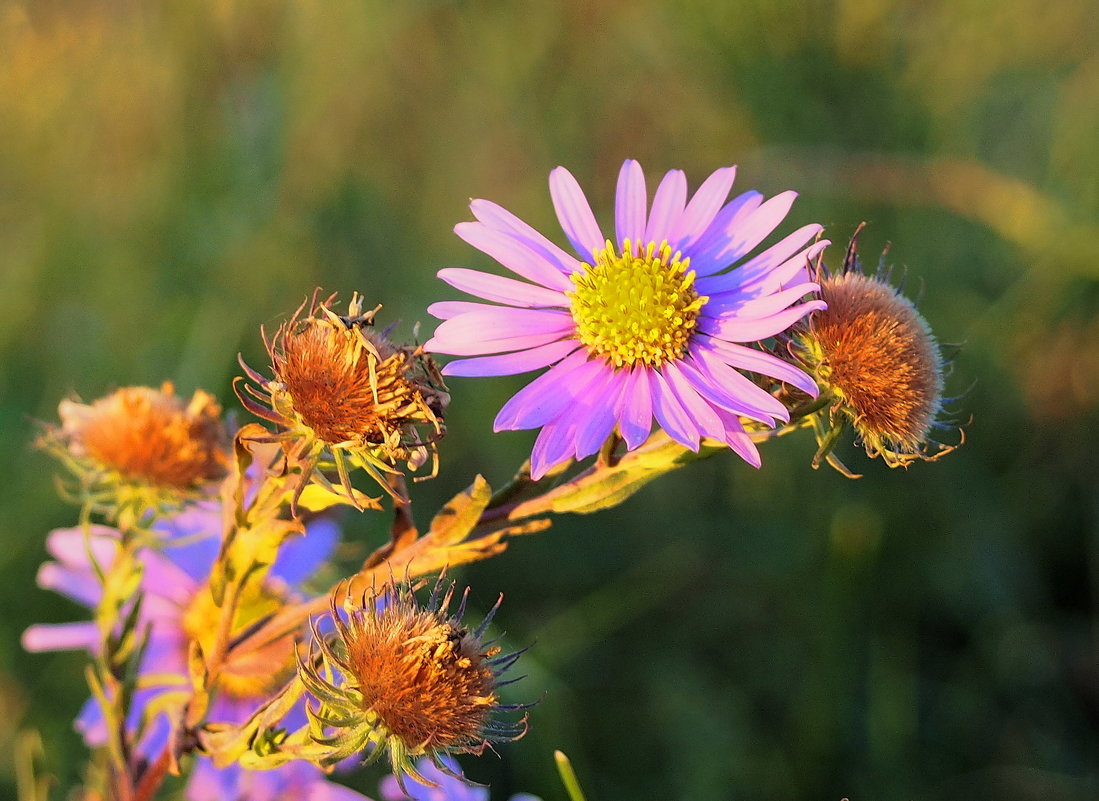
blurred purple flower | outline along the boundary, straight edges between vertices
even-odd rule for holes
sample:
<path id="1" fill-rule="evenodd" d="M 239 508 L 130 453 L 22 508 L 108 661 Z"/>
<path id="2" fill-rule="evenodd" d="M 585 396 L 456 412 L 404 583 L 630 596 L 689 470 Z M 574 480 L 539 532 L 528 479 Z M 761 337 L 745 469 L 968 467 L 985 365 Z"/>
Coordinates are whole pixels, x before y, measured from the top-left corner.
<path id="1" fill-rule="evenodd" d="M 429 758 L 425 757 L 419 760 L 416 766 L 417 772 L 439 786 L 433 788 L 425 786 L 411 778 L 406 778 L 405 784 L 411 795 L 405 795 L 394 776 L 387 776 L 381 783 L 379 789 L 382 801 L 453 801 L 489 801 L 489 790 L 482 786 L 470 785 L 436 767 Z M 454 773 L 460 774 L 460 767 L 455 759 L 446 755 L 443 760 L 450 770 Z M 524 793 L 512 796 L 510 801 L 541 801 L 535 796 Z"/>
<path id="2" fill-rule="evenodd" d="M 459 268 L 442 269 L 438 276 L 456 288 L 500 306 L 454 300 L 433 304 L 428 311 L 443 321 L 424 347 L 429 352 L 474 357 L 450 362 L 442 372 L 458 376 L 510 375 L 551 367 L 509 400 L 495 417 L 494 430 L 541 428 L 532 452 L 532 474 L 536 479 L 561 461 L 593 455 L 616 428 L 630 450 L 647 439 L 654 419 L 676 441 L 697 451 L 702 436 L 723 442 L 757 468 L 760 455 L 741 424 L 741 416 L 770 426 L 789 419 L 785 406 L 739 371 L 768 375 L 815 397 L 818 388 L 807 374 L 786 362 L 747 345 L 776 335 L 824 304 L 819 300 L 800 301 L 817 290 L 805 267 L 828 243 L 822 240 L 806 246 L 823 228 L 807 224 L 754 257 L 729 270 L 772 233 L 790 210 L 796 193 L 786 191 L 764 202 L 761 194 L 752 190 L 725 202 L 734 180 L 735 166 L 714 171 L 688 202 L 684 172 L 668 171 L 649 201 L 640 164 L 628 159 L 620 170 L 615 208 L 615 239 L 605 238 L 577 181 L 561 166 L 550 173 L 550 193 L 561 225 L 579 260 L 501 207 L 484 199 L 471 201 L 475 221 L 456 225 L 457 235 L 527 281 Z"/>
<path id="3" fill-rule="evenodd" d="M 160 525 L 167 539 L 162 551 L 143 549 L 140 554 L 143 567 L 141 624 L 150 626 L 147 650 L 140 671 L 145 681 L 135 697 L 129 725 L 136 729 L 148 704 L 169 691 L 189 692 L 186 661 L 189 632 L 188 614 L 194 615 L 218 551 L 221 528 L 221 508 L 213 502 L 191 506 Z M 364 801 L 365 796 L 327 780 L 322 770 L 300 761 L 270 771 L 249 771 L 235 765 L 218 771 L 208 758 L 198 757 L 184 795 L 190 801 Z M 47 549 L 55 560 L 41 565 L 37 583 L 92 609 L 98 604 L 102 592 L 89 559 L 89 550 L 100 565 L 109 565 L 117 549 L 117 532 L 104 526 L 92 526 L 89 545 L 81 528 L 55 530 L 47 537 Z M 264 598 L 292 599 L 298 586 L 328 559 L 338 541 L 338 528 L 328 520 L 312 523 L 305 536 L 288 541 L 281 549 L 264 586 Z M 96 649 L 98 636 L 94 622 L 30 626 L 23 635 L 23 645 L 29 651 Z M 234 687 L 217 694 L 207 714 L 211 721 L 243 723 L 266 698 L 266 693 L 250 694 L 248 680 L 243 680 Z M 91 746 L 106 742 L 106 728 L 98 704 L 90 698 L 74 724 Z M 161 714 L 146 727 L 139 749 L 146 755 L 154 756 L 168 744 L 169 721 Z M 304 706 L 300 704 L 288 716 L 287 725 L 305 724 Z"/>

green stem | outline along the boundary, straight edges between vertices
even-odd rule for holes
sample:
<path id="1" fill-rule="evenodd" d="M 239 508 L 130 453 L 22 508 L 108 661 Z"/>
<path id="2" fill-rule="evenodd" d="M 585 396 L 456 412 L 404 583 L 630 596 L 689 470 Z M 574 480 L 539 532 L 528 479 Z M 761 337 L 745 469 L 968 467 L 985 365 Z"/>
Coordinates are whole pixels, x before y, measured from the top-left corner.
<path id="1" fill-rule="evenodd" d="M 569 759 L 561 750 L 555 750 L 554 756 L 559 775 L 571 801 L 585 801 L 585 797 L 581 788 L 577 777 Z"/>

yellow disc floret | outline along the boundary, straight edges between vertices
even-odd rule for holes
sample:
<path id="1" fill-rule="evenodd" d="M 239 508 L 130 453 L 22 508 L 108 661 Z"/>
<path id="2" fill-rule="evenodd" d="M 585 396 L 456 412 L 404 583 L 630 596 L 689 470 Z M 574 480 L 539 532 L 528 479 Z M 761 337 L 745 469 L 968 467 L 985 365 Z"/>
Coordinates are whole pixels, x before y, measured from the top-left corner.
<path id="1" fill-rule="evenodd" d="M 689 270 L 689 260 L 677 252 L 673 253 L 667 243 L 650 243 L 641 251 L 634 253 L 635 243 L 626 239 L 620 256 L 610 241 L 594 255 L 594 265 L 586 264 L 570 277 L 576 288 L 566 293 L 571 301 L 571 313 L 576 323 L 578 338 L 593 356 L 602 356 L 616 368 L 630 368 L 639 363 L 653 367 L 681 358 L 685 352 L 699 312 L 708 300 L 694 289 L 695 273 Z"/>

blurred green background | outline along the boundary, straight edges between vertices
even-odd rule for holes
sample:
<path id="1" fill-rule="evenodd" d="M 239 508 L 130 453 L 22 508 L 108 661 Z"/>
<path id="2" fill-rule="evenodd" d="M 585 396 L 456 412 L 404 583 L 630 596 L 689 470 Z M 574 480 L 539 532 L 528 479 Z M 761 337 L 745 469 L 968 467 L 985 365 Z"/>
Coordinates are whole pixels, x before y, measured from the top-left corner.
<path id="1" fill-rule="evenodd" d="M 1095 1 L 706 0 L 606 2 L 375 2 L 371 0 L 0 1 L 0 449 L 0 798 L 15 797 L 11 750 L 19 730 L 41 730 L 60 799 L 78 779 L 83 751 L 70 722 L 86 694 L 79 655 L 25 655 L 17 639 L 29 622 L 77 619 L 81 610 L 33 585 L 47 530 L 73 522 L 76 511 L 56 500 L 50 460 L 30 448 L 35 420 L 54 420 L 57 401 L 72 392 L 90 400 L 118 386 L 174 380 L 182 393 L 204 386 L 230 407 L 236 353 L 263 365 L 258 329 L 280 322 L 314 288 L 364 292 L 407 337 L 430 301 L 459 296 L 433 277 L 440 266 L 490 266 L 451 232 L 473 196 L 494 199 L 562 242 L 545 187 L 550 168 L 567 164 L 607 220 L 620 161 L 638 157 L 653 184 L 666 168 L 685 168 L 694 187 L 717 166 L 739 163 L 738 187 L 802 193 L 784 230 L 815 220 L 828 226 L 833 266 L 858 221 L 868 220 L 862 254 L 872 265 L 885 243 L 941 341 L 964 343 L 948 386 L 956 418 L 974 417 L 966 447 L 941 462 L 894 472 L 849 450 L 843 454 L 864 479 L 810 470 L 811 440 L 792 436 L 766 446 L 760 472 L 725 455 L 653 484 L 620 509 L 559 521 L 549 533 L 516 542 L 502 558 L 464 570 L 481 610 L 504 591 L 500 621 L 515 645 L 534 641 L 516 696 L 541 698 L 529 737 L 465 766 L 500 798 L 520 788 L 563 800 L 551 763 L 555 747 L 570 753 L 591 799 L 1093 799 L 1099 796 L 1099 7 Z M 490 435 L 492 414 L 527 378 L 455 381 L 440 478 L 415 487 L 420 521 L 478 472 L 500 484 L 530 449 L 531 432 Z M 346 521 L 360 554 L 382 537 L 380 520 Z M 346 781 L 372 792 L 381 773 L 373 769 Z"/>

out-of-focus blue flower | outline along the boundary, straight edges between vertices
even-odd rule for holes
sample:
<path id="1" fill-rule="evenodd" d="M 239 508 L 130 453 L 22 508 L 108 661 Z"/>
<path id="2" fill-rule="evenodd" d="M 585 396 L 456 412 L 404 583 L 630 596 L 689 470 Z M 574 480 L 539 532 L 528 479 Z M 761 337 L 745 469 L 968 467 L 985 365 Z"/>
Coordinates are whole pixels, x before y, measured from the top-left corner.
<path id="1" fill-rule="evenodd" d="M 388 776 L 381 782 L 379 791 L 383 801 L 450 801 L 489 801 L 489 790 L 483 786 L 471 785 L 441 770 L 429 758 L 425 757 L 417 761 L 416 772 L 439 786 L 430 788 L 409 777 L 405 782 L 406 788 L 411 795 L 405 795 L 394 776 Z M 460 775 L 460 767 L 455 759 L 444 755 L 443 760 L 451 772 Z M 538 797 L 525 793 L 513 795 L 509 801 L 541 801 Z"/>
<path id="2" fill-rule="evenodd" d="M 222 523 L 220 506 L 206 502 L 188 508 L 160 525 L 166 537 L 162 550 L 141 550 L 143 602 L 139 626 L 149 626 L 146 655 L 141 665 L 142 687 L 136 694 L 129 724 L 135 728 L 149 703 L 168 691 L 188 692 L 187 644 L 201 623 L 209 573 L 217 554 Z M 190 801 L 365 801 L 363 795 L 328 781 L 324 773 L 307 762 L 296 762 L 270 771 L 249 771 L 235 765 L 218 771 L 208 759 L 199 756 L 184 795 Z M 47 549 L 55 561 L 45 563 L 39 571 L 38 584 L 94 609 L 102 594 L 88 553 L 101 565 L 109 565 L 117 550 L 118 532 L 106 527 L 93 526 L 88 539 L 80 528 L 54 530 L 47 539 Z M 310 525 L 306 535 L 285 543 L 264 584 L 258 603 L 276 604 L 295 598 L 298 586 L 328 559 L 338 541 L 338 528 L 327 520 Z M 95 649 L 98 638 L 94 622 L 31 626 L 23 636 L 24 647 L 32 651 Z M 267 688 L 257 693 L 254 681 L 244 673 L 217 693 L 206 716 L 212 721 L 243 723 L 267 697 Z M 104 744 L 107 734 L 99 705 L 92 698 L 77 717 L 76 726 L 90 746 Z M 162 715 L 147 726 L 139 748 L 143 754 L 155 756 L 168 744 L 169 722 Z M 305 724 L 303 704 L 289 714 L 287 725 Z M 278 665 L 271 666 L 270 674 L 277 674 Z"/>

